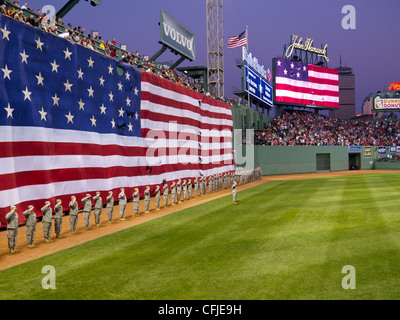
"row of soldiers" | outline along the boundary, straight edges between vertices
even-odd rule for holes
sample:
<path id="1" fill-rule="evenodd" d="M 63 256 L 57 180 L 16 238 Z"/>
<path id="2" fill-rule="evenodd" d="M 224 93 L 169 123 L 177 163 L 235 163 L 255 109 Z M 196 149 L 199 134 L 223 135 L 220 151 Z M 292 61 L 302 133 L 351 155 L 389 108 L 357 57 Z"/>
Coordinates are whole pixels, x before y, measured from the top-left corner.
<path id="1" fill-rule="evenodd" d="M 172 206 L 190 199 L 193 197 L 202 196 L 206 194 L 208 185 L 208 193 L 216 192 L 231 187 L 233 196 L 233 202 L 236 203 L 236 185 L 247 183 L 261 178 L 261 168 L 248 171 L 240 171 L 236 173 L 217 174 L 209 177 L 207 182 L 207 177 L 203 176 L 194 180 L 188 179 L 188 181 L 179 179 L 170 186 L 164 181 L 162 187 L 162 194 L 164 207 L 168 206 L 169 193 L 171 193 L 171 198 Z M 50 238 L 54 221 L 54 226 L 56 238 L 61 237 L 61 233 L 63 220 L 63 208 L 61 199 L 57 199 L 54 208 L 54 216 L 50 201 L 46 201 L 44 206 L 41 208 L 42 218 L 42 224 L 45 242 L 52 242 Z M 7 233 L 9 252 L 14 254 L 18 233 L 18 214 L 15 206 L 11 206 L 10 211 L 5 217 L 7 221 Z M 27 210 L 22 213 L 26 219 L 26 241 L 29 248 L 35 248 L 34 241 L 36 230 L 37 218 L 33 205 L 29 205 Z M 71 233 L 76 233 L 78 220 L 79 206 L 75 196 L 71 196 L 71 200 L 69 203 L 69 225 Z M 92 197 L 89 193 L 81 200 L 83 207 L 84 226 L 87 231 L 89 229 L 92 207 Z M 103 205 L 103 201 L 99 192 L 93 197 L 94 205 L 94 217 L 96 226 L 99 227 Z M 125 221 L 125 213 L 128 200 L 123 187 L 118 195 L 119 213 L 119 221 Z M 112 223 L 115 202 L 113 192 L 109 191 L 105 205 L 108 223 Z M 140 200 L 139 189 L 135 188 L 132 196 L 133 200 L 133 207 L 135 216 L 139 216 L 139 206 Z M 148 185 L 144 191 L 144 212 L 149 213 L 150 200 L 151 196 L 150 188 Z M 154 193 L 156 210 L 160 210 L 161 188 L 157 185 Z"/>

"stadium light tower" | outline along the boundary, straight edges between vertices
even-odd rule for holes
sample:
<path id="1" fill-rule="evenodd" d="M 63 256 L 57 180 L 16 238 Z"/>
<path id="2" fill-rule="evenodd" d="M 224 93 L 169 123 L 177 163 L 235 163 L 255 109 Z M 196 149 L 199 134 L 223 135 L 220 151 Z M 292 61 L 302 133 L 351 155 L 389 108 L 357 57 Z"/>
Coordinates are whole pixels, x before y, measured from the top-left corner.
<path id="1" fill-rule="evenodd" d="M 207 28 L 207 69 L 208 75 L 209 91 L 217 97 L 224 97 L 224 70 L 223 47 L 223 0 L 206 0 Z"/>

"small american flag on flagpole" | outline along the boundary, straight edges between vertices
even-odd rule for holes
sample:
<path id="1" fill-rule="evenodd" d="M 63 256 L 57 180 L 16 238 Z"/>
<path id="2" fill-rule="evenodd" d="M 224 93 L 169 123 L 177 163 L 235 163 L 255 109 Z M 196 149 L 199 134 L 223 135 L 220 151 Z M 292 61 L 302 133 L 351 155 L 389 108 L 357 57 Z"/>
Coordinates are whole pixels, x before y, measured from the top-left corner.
<path id="1" fill-rule="evenodd" d="M 240 34 L 236 36 L 228 38 L 228 49 L 236 48 L 239 47 L 247 45 L 247 31 L 245 31 Z"/>

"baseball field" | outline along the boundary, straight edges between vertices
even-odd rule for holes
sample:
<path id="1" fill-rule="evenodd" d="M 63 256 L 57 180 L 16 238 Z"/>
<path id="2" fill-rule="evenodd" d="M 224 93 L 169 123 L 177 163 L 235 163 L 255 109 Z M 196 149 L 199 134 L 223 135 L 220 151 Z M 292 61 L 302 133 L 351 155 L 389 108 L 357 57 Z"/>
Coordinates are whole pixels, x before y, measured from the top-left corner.
<path id="1" fill-rule="evenodd" d="M 238 188 L 238 204 L 232 204 L 232 197 L 228 191 L 209 201 L 123 229 L 0 271 L 0 300 L 21 299 L 76 299 L 201 300 L 285 300 L 294 299 L 307 300 L 400 299 L 400 293 L 400 183 L 400 173 L 382 173 L 340 175 L 328 177 L 304 177 L 297 179 L 266 179 L 250 188 Z M 55 271 L 55 288 L 45 290 L 42 285 L 45 275 L 42 271 L 43 266 L 52 266 Z M 21 252 L 14 255 L 6 255 L 8 259 L 25 254 Z M 346 289 L 343 283 L 351 283 L 354 287 Z M 350 266 L 353 273 L 346 272 L 345 266 Z M 28 249 L 31 255 L 38 249 Z M 0 256 L 0 266 L 6 257 Z M 67 242 L 68 238 L 53 241 Z"/>

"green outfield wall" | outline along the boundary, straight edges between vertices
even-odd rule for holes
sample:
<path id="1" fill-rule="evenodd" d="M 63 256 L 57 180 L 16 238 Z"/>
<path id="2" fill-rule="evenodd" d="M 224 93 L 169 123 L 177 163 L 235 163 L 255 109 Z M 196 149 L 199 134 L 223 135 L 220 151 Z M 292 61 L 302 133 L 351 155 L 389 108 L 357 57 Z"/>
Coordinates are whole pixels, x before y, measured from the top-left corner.
<path id="1" fill-rule="evenodd" d="M 264 146 L 256 145 L 248 149 L 252 156 L 247 157 L 246 152 L 246 129 L 263 130 L 273 118 L 268 115 L 268 110 L 256 110 L 240 104 L 233 104 L 231 108 L 233 120 L 233 130 L 242 129 L 240 145 L 242 143 L 242 153 L 239 157 L 240 161 L 236 161 L 236 166 L 241 167 L 252 166 L 251 160 L 254 160 L 254 167 L 261 167 L 264 175 L 272 175 L 321 172 L 334 171 L 383 169 L 392 170 L 400 170 L 400 147 L 346 146 Z M 235 147 L 237 159 L 239 146 Z M 249 163 L 245 163 L 243 159 L 249 159 Z M 236 144 L 234 136 L 234 143 Z"/>
<path id="2" fill-rule="evenodd" d="M 276 175 L 302 173 L 325 172 L 336 171 L 359 170 L 365 170 L 374 169 L 377 162 L 374 160 L 375 147 L 353 147 L 331 146 L 247 146 L 243 145 L 240 159 L 244 159 L 249 162 L 238 163 L 238 166 L 251 166 L 251 151 L 253 149 L 254 159 L 254 167 L 261 167 L 264 175 Z M 246 152 L 250 154 L 248 157 Z"/>
<path id="3" fill-rule="evenodd" d="M 400 147 L 394 146 L 390 147 L 375 147 L 375 169 L 384 170 L 400 170 Z"/>
<path id="4" fill-rule="evenodd" d="M 254 146 L 254 161 L 255 167 L 261 166 L 263 174 L 268 175 L 273 175 L 299 173 L 324 172 L 331 171 L 359 170 L 374 169 L 374 163 L 373 158 L 364 158 L 363 149 L 353 151 L 347 147 L 335 146 L 279 146 Z"/>

